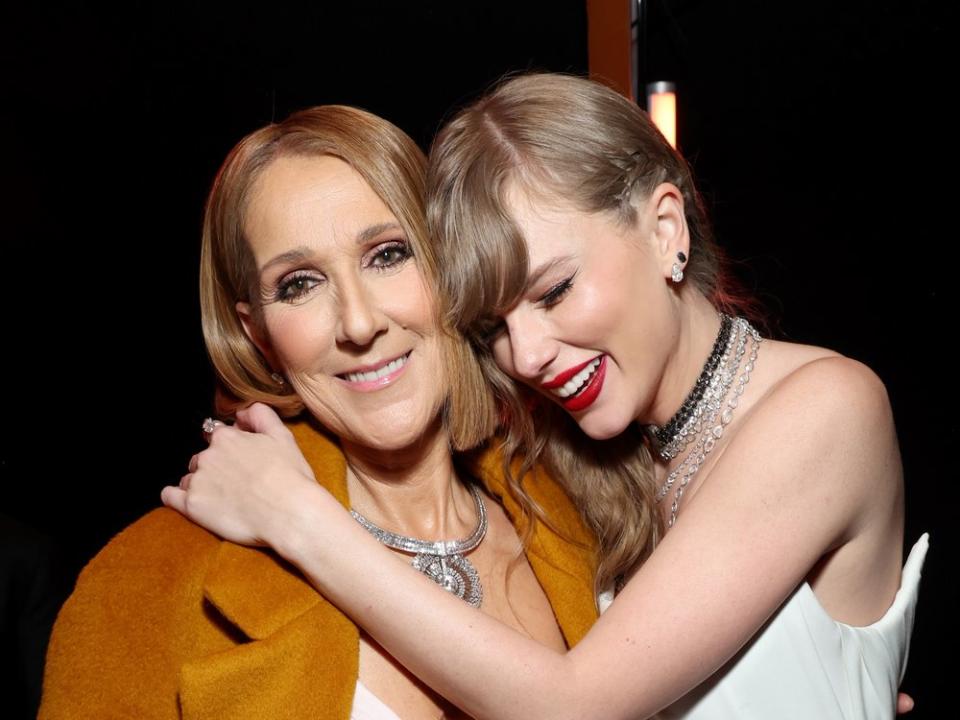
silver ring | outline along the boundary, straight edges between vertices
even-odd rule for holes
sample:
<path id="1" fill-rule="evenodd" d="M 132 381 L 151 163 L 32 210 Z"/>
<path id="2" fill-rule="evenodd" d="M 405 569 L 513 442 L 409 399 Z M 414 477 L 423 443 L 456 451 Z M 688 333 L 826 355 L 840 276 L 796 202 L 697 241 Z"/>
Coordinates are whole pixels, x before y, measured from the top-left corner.
<path id="1" fill-rule="evenodd" d="M 213 419 L 208 417 L 203 421 L 202 428 L 203 433 L 207 434 L 211 434 L 217 427 L 224 425 L 224 423 L 218 420 Z"/>

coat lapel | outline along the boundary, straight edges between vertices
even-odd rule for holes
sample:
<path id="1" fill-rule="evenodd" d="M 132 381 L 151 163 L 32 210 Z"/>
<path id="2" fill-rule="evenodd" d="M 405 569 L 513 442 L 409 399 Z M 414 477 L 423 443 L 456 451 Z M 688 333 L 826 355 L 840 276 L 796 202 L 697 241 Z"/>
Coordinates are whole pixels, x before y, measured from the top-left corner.
<path id="1" fill-rule="evenodd" d="M 190 662 L 181 667 L 180 702 L 182 717 L 186 720 L 247 720 L 251 718 L 347 720 L 350 713 L 358 671 L 359 646 L 356 627 L 329 603 L 321 601 L 262 640 L 241 644 L 225 652 Z"/>
<path id="2" fill-rule="evenodd" d="M 181 667 L 180 701 L 183 718 L 191 720 L 225 720 L 257 718 L 301 718 L 343 720 L 349 718 L 358 673 L 359 633 L 355 625 L 314 590 L 298 571 L 273 553 L 222 542 L 204 580 L 203 592 L 208 612 L 215 622 L 227 621 L 250 642 L 243 642 L 229 651 L 190 662 Z M 316 477 L 342 504 L 347 505 L 346 466 L 340 449 L 307 420 L 289 425 Z"/>
<path id="3" fill-rule="evenodd" d="M 537 520 L 526 554 L 532 568 L 549 600 L 568 647 L 572 647 L 581 640 L 598 617 L 593 582 L 596 567 L 595 541 L 584 525 L 580 515 L 563 489 L 539 470 L 524 477 L 524 486 L 530 496 L 546 513 L 555 530 Z M 502 467 L 502 456 L 498 450 L 486 450 L 479 458 L 475 469 L 491 494 L 499 500 L 522 538 L 525 520 L 521 506 L 508 490 Z"/>

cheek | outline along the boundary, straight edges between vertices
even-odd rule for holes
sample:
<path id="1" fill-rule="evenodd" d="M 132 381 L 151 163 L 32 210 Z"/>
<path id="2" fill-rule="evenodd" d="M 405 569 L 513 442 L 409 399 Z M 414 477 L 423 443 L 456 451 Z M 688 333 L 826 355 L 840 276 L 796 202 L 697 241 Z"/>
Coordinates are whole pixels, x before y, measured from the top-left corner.
<path id="1" fill-rule="evenodd" d="M 588 281 L 582 282 L 569 307 L 564 308 L 564 318 L 571 337 L 579 345 L 606 351 L 625 350 L 624 341 L 632 347 L 642 340 L 649 320 L 660 312 L 661 301 L 656 291 L 656 278 L 643 275 L 645 268 L 631 257 L 621 254 L 596 269 Z"/>
<path id="2" fill-rule="evenodd" d="M 422 335 L 433 335 L 436 331 L 436 321 L 433 301 L 415 266 L 411 263 L 407 268 L 378 287 L 377 302 L 384 312 L 398 325 Z"/>
<path id="3" fill-rule="evenodd" d="M 282 308 L 266 317 L 267 331 L 274 351 L 278 360 L 287 371 L 294 371 L 314 366 L 318 360 L 323 358 L 335 344 L 335 330 L 328 312 L 319 307 L 310 307 L 312 303 L 308 302 L 295 308 Z"/>
<path id="4" fill-rule="evenodd" d="M 610 255 L 591 275 L 591 282 L 587 294 L 594 310 L 599 314 L 612 315 L 616 313 L 629 313 L 629 317 L 636 314 L 638 296 L 646 280 L 642 275 L 637 261 L 628 253 L 610 253 Z"/>
<path id="5" fill-rule="evenodd" d="M 554 310 L 551 319 L 556 338 L 565 345 L 584 350 L 611 353 L 614 349 L 618 326 L 636 315 L 635 305 L 621 295 L 620 288 L 615 283 L 580 283 L 567 300 Z M 578 358 L 564 358 L 571 360 Z"/>

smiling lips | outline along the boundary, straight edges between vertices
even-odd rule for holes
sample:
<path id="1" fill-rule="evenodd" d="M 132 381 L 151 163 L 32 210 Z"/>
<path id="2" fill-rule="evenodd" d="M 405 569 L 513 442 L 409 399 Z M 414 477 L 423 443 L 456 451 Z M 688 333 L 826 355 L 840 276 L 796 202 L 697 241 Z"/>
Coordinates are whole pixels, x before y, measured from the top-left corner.
<path id="1" fill-rule="evenodd" d="M 389 385 L 401 375 L 405 369 L 410 356 L 410 351 L 394 359 L 371 366 L 367 366 L 336 375 L 351 389 L 361 391 L 373 391 Z"/>
<path id="2" fill-rule="evenodd" d="M 585 409 L 595 401 L 601 391 L 605 375 L 606 363 L 606 355 L 600 355 L 586 362 L 562 372 L 549 382 L 544 383 L 540 386 L 560 398 L 560 404 L 568 411 L 577 411 Z"/>

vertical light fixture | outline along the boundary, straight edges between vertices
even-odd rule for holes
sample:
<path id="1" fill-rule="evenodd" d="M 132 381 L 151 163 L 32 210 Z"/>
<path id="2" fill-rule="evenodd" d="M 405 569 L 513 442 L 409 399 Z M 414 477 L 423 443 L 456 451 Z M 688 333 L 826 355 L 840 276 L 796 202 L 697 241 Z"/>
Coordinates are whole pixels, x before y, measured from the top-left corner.
<path id="1" fill-rule="evenodd" d="M 673 82 L 660 81 L 646 85 L 646 91 L 647 109 L 653 122 L 668 141 L 672 147 L 677 148 L 676 99 L 676 86 Z"/>
<path id="2" fill-rule="evenodd" d="M 645 94 L 646 107 L 651 119 L 673 148 L 677 148 L 677 120 L 676 87 L 673 82 L 660 81 L 647 83 L 645 87 Z M 649 15 L 648 10 L 652 0 L 636 0 L 632 15 L 635 42 L 634 55 L 638 57 L 639 72 L 638 83 L 641 77 L 644 81 L 653 74 L 650 69 L 650 53 L 648 39 Z M 639 102 L 640 93 L 638 92 L 637 97 Z"/>

